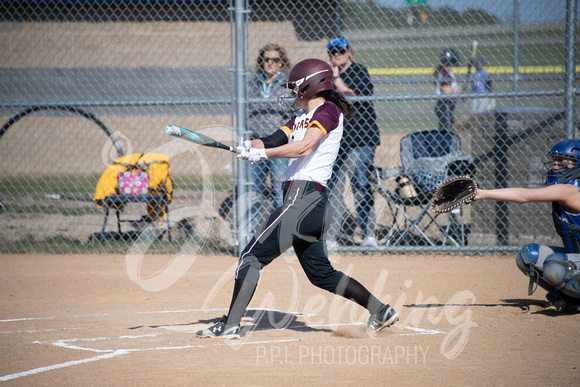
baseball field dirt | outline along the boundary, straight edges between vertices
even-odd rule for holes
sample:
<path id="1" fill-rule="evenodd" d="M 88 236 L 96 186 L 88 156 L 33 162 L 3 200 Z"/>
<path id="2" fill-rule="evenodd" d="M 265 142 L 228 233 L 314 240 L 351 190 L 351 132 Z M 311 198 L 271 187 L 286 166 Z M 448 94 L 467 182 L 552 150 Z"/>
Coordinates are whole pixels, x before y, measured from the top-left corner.
<path id="1" fill-rule="evenodd" d="M 263 270 L 260 283 L 243 324 L 241 340 L 198 339 L 194 332 L 215 322 L 229 308 L 236 258 L 231 256 L 101 255 L 0 255 L 0 381 L 4 385 L 66 386 L 79 385 L 246 385 L 261 386 L 282 385 L 505 385 L 577 385 L 580 378 L 580 338 L 575 334 L 580 320 L 580 313 L 556 314 L 543 309 L 545 292 L 540 288 L 531 296 L 527 295 L 528 280 L 516 267 L 513 256 L 464 256 L 360 255 L 330 256 L 335 267 L 361 281 L 383 301 L 392 304 L 401 315 L 398 324 L 372 335 L 363 330 L 369 313 L 355 304 L 310 285 L 293 254 L 286 253 Z"/>

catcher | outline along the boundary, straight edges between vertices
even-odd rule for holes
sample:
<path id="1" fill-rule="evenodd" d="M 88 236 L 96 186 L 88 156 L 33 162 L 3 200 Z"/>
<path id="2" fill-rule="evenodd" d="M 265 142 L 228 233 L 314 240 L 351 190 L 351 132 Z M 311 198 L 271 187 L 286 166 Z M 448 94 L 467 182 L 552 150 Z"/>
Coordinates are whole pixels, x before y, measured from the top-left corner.
<path id="1" fill-rule="evenodd" d="M 572 140 L 557 143 L 547 154 L 553 159 L 545 165 L 548 169 L 545 187 L 529 189 L 525 188 L 510 188 L 487 190 L 477 189 L 474 200 L 493 200 L 519 203 L 540 202 L 552 202 L 552 216 L 557 233 L 562 239 L 564 247 L 552 247 L 530 244 L 523 246 L 517 254 L 516 261 L 518 268 L 530 277 L 529 295 L 534 293 L 534 283 L 548 291 L 546 309 L 555 311 L 580 310 L 580 140 Z"/>

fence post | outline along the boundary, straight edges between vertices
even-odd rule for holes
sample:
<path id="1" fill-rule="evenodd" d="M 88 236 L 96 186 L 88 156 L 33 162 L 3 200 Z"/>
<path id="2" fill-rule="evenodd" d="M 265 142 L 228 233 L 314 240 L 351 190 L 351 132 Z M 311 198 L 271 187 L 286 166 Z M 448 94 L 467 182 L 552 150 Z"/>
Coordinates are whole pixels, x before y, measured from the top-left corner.
<path id="1" fill-rule="evenodd" d="M 519 54 L 519 0 L 514 0 L 513 31 L 513 43 L 514 47 L 513 52 L 513 89 L 514 93 L 518 93 L 519 87 L 518 83 L 519 77 L 519 64 L 518 60 Z M 518 106 L 518 98 L 517 94 L 515 94 L 513 98 L 513 106 L 516 107 Z"/>
<path id="2" fill-rule="evenodd" d="M 566 6 L 566 39 L 565 74 L 565 114 L 566 138 L 570 139 L 575 137 L 574 123 L 575 111 L 575 82 L 576 74 L 575 70 L 576 38 L 576 26 L 577 0 L 568 0 Z"/>
<path id="3" fill-rule="evenodd" d="M 245 28 L 246 30 L 245 17 L 246 12 L 244 0 L 235 0 L 235 64 L 236 68 L 235 72 L 236 76 L 236 111 L 237 123 L 236 130 L 239 138 L 245 135 L 246 129 L 246 75 L 245 42 Z M 238 162 L 238 182 L 237 186 L 238 194 L 235 202 L 237 210 L 238 228 L 238 245 L 241 249 L 249 242 L 251 231 L 251 222 L 244 221 L 248 216 L 249 208 L 247 198 L 249 179 L 249 170 L 247 162 Z"/>

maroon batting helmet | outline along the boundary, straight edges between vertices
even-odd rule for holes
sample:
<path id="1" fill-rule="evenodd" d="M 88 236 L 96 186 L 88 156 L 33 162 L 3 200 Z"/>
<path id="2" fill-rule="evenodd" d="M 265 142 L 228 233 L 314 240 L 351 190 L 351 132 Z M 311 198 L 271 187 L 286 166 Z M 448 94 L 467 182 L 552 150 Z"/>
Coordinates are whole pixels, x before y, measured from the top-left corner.
<path id="1" fill-rule="evenodd" d="M 332 67 L 325 61 L 317 59 L 305 59 L 294 66 L 290 72 L 288 81 L 283 86 L 292 90 L 293 96 L 298 99 L 307 99 L 322 91 L 334 89 L 333 74 Z"/>

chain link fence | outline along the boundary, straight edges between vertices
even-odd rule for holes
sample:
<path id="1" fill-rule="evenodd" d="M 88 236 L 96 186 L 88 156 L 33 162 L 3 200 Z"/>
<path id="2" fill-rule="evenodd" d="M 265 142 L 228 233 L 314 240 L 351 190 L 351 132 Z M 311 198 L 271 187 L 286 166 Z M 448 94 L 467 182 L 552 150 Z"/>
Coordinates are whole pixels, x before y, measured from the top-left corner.
<path id="1" fill-rule="evenodd" d="M 574 1 L 449 2 L 443 1 L 344 1 L 332 0 L 292 1 L 25 1 L 0 2 L 0 32 L 3 55 L 0 59 L 0 202 L 0 253 L 126 253 L 143 241 L 151 253 L 237 254 L 252 226 L 239 220 L 238 204 L 247 209 L 260 200 L 264 214 L 275 204 L 271 179 L 258 197 L 245 187 L 252 187 L 250 166 L 240 166 L 232 153 L 198 146 L 164 134 L 167 124 L 179 125 L 232 145 L 252 134 L 252 127 L 240 127 L 252 117 L 253 105 L 276 106 L 275 95 L 251 95 L 249 85 L 257 75 L 256 62 L 266 44 L 282 46 L 291 65 L 310 57 L 335 61 L 341 50 L 328 50 L 329 39 L 340 35 L 348 41 L 350 58 L 367 69 L 372 84 L 348 97 L 357 107 L 368 106 L 351 125 L 352 144 L 340 173 L 336 176 L 333 202 L 334 214 L 329 231 L 337 251 L 434 252 L 512 252 L 524 243 L 560 244 L 551 224 L 549 203 L 518 205 L 480 201 L 460 212 L 434 219 L 423 203 L 400 201 L 422 187 L 416 182 L 403 182 L 403 137 L 423 131 L 450 133 L 459 138 L 462 157 L 474 165 L 473 172 L 483 188 L 511 186 L 542 187 L 547 151 L 555 142 L 578 135 L 575 95 L 575 70 L 568 65 L 579 61 L 575 42 L 577 11 Z M 151 191 L 136 200 L 117 202 L 111 198 L 121 193 L 116 172 L 134 168 L 147 170 L 166 158 L 166 169 L 129 184 L 149 184 Z M 452 58 L 457 93 L 445 95 L 436 71 L 448 53 Z M 372 167 L 366 166 L 370 189 L 357 178 L 357 162 L 370 154 Z M 491 82 L 477 78 L 482 65 Z M 367 235 L 375 235 L 377 243 L 364 246 Z M 378 132 L 378 141 L 372 140 L 371 130 Z M 430 177 L 440 178 L 432 167 Z M 567 17 L 567 9 L 576 17 Z"/>

